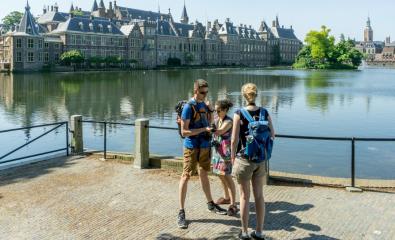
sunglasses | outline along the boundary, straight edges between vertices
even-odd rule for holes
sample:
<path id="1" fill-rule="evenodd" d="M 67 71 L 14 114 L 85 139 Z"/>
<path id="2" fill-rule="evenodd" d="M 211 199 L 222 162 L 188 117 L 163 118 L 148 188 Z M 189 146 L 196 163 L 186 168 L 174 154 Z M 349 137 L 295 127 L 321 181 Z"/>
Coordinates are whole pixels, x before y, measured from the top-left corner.
<path id="1" fill-rule="evenodd" d="M 208 91 L 203 92 L 205 91 L 201 92 L 198 92 L 202 95 L 207 95 L 208 93 Z"/>

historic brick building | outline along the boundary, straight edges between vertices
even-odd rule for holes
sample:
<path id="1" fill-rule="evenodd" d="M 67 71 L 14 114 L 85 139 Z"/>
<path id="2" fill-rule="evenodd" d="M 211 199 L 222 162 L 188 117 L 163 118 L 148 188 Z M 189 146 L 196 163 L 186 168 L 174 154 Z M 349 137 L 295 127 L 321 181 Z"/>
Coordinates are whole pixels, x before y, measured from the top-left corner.
<path id="1" fill-rule="evenodd" d="M 268 66 L 272 64 L 292 64 L 302 45 L 301 41 L 297 39 L 292 28 L 280 27 L 277 17 L 271 28 L 263 21 L 260 28 L 257 32 L 253 27 L 241 24 L 237 26 L 228 18 L 223 24 L 218 20 L 207 22 L 206 26 L 197 21 L 190 23 L 185 4 L 179 22 L 174 19 L 170 10 L 166 13 L 147 11 L 119 6 L 116 1 L 110 2 L 107 8 L 103 0 L 93 0 L 93 5 L 91 11 L 85 11 L 72 5 L 68 13 L 60 12 L 57 5 L 44 7 L 42 15 L 35 19 L 30 12 L 30 7 L 26 6 L 24 16 L 19 26 L 6 33 L 0 29 L 0 68 L 16 71 L 22 71 L 41 70 L 45 65 L 58 63 L 60 55 L 64 52 L 71 50 L 79 50 L 87 60 L 96 57 L 104 58 L 109 57 L 115 57 L 125 60 L 133 61 L 138 67 L 151 68 L 167 64 L 169 59 L 176 58 L 186 65 L 227 65 Z"/>

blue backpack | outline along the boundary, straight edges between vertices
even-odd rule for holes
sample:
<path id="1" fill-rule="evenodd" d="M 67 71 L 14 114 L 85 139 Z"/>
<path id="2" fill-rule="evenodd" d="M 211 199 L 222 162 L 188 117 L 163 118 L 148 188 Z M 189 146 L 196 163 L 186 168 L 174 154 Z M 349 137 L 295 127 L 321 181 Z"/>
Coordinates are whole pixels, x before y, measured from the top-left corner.
<path id="1" fill-rule="evenodd" d="M 273 143 L 273 139 L 272 141 L 271 136 L 268 119 L 265 119 L 267 110 L 263 108 L 260 108 L 260 115 L 258 121 L 254 120 L 253 118 L 247 110 L 241 107 L 241 113 L 244 117 L 249 122 L 248 127 L 248 132 L 246 136 L 246 145 L 244 149 L 244 155 L 251 161 L 259 163 L 270 159 L 272 151 Z"/>

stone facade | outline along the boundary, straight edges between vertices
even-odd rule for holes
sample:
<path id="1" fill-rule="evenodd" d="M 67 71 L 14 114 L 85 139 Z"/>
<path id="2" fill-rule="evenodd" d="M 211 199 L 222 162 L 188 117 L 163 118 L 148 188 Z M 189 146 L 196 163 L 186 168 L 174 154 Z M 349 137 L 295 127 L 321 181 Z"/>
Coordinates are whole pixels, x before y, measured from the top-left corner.
<path id="1" fill-rule="evenodd" d="M 30 6 L 26 7 L 24 18 L 17 29 L 6 33 L 0 31 L 0 68 L 7 68 L 12 71 L 39 70 L 44 66 L 50 64 L 57 64 L 62 53 L 71 50 L 79 50 L 87 60 L 94 58 L 116 57 L 131 62 L 140 67 L 151 68 L 168 64 L 168 59 L 177 58 L 184 65 L 223 65 L 268 66 L 272 64 L 292 64 L 302 45 L 301 41 L 297 39 L 292 28 L 288 29 L 279 26 L 278 17 L 270 29 L 264 22 L 258 32 L 252 26 L 242 25 L 237 26 L 228 18 L 223 24 L 216 20 L 212 23 L 207 21 L 207 27 L 197 21 L 190 23 L 185 4 L 179 22 L 175 21 L 170 10 L 166 13 L 146 11 L 119 6 L 116 1 L 109 3 L 107 8 L 103 0 L 94 0 L 91 11 L 84 11 L 77 7 L 71 6 L 69 13 L 60 12 L 58 6 L 44 7 L 42 15 L 35 19 L 30 12 Z"/>

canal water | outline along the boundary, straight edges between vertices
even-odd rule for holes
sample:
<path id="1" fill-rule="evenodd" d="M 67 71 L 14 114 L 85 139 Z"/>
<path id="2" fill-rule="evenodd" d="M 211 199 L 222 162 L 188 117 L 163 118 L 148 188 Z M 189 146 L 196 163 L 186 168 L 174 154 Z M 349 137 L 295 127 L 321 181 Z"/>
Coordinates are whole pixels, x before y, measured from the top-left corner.
<path id="1" fill-rule="evenodd" d="M 267 108 L 271 114 L 278 134 L 333 137 L 395 137 L 395 70 L 387 69 L 365 69 L 358 71 L 305 71 L 270 69 L 201 69 L 199 70 L 176 70 L 123 72 L 26 74 L 0 75 L 0 130 L 68 120 L 70 116 L 76 114 L 83 115 L 85 120 L 132 122 L 137 118 L 146 117 L 150 119 L 150 124 L 158 126 L 176 126 L 174 107 L 179 100 L 187 99 L 192 96 L 193 80 L 200 78 L 207 79 L 210 85 L 209 100 L 213 102 L 218 99 L 228 98 L 235 103 L 235 110 L 242 104 L 240 89 L 244 83 L 252 82 L 258 85 L 259 91 L 258 103 Z M 278 138 L 275 142 L 273 157 L 270 163 L 271 169 L 285 172 L 338 177 L 350 177 L 351 142 L 299 140 Z M 356 174 L 358 178 L 395 179 L 395 143 L 356 142 Z M 183 145 L 176 131 L 150 129 L 150 152 L 159 154 L 181 156 Z M 54 132 L 0 161 L 65 147 L 65 128 L 59 128 Z M 133 152 L 133 127 L 108 126 L 108 151 Z M 23 144 L 50 129 L 44 128 L 0 134 L 0 157 L 18 146 Z M 103 150 L 103 126 L 99 124 L 86 124 L 84 126 L 84 134 L 85 148 Z"/>

